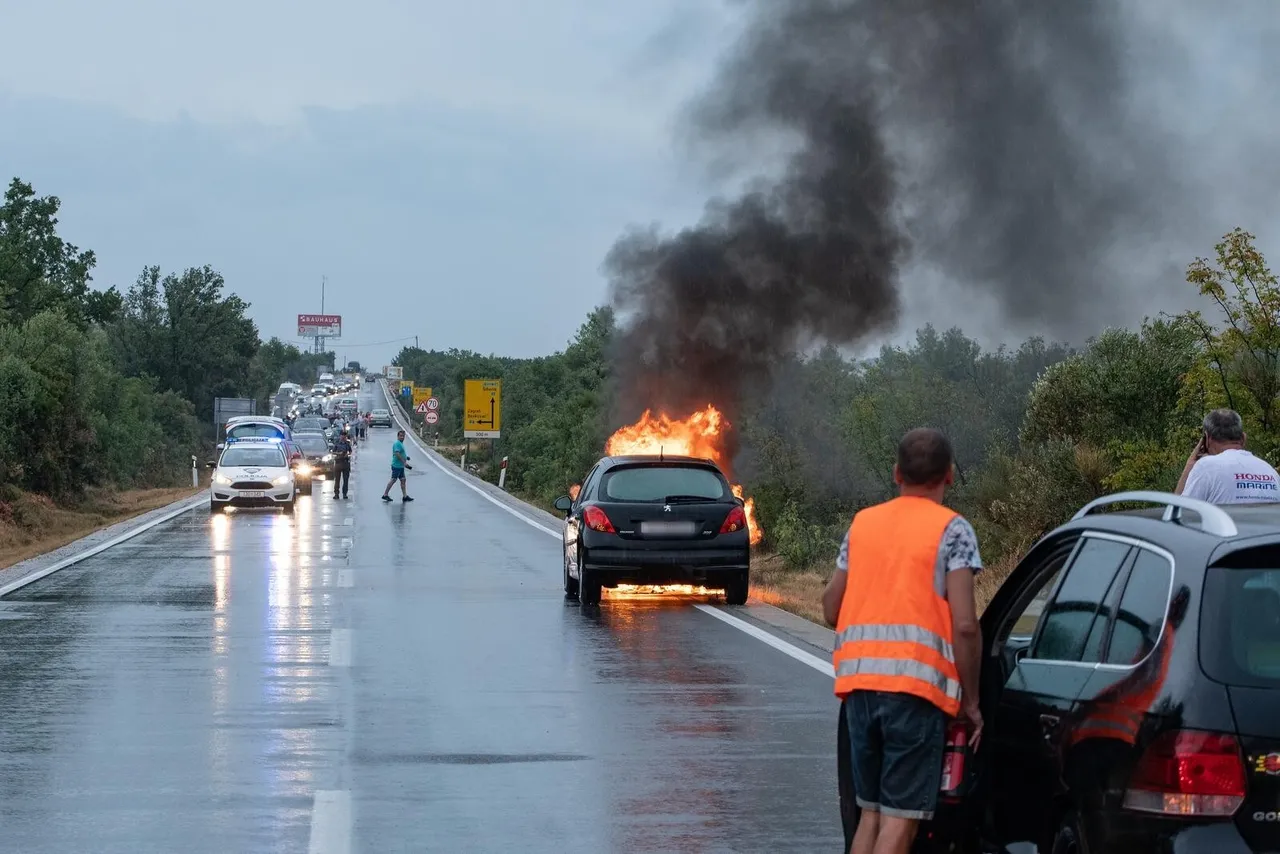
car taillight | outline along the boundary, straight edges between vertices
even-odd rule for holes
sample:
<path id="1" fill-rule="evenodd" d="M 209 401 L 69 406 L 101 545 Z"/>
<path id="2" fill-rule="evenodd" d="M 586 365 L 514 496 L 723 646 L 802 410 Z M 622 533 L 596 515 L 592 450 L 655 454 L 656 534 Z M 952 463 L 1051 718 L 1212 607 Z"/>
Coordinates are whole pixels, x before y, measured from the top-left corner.
<path id="1" fill-rule="evenodd" d="M 723 534 L 735 532 L 746 528 L 747 524 L 747 520 L 744 510 L 740 507 L 735 506 L 728 514 L 720 529 L 719 533 Z"/>
<path id="2" fill-rule="evenodd" d="M 617 533 L 611 522 L 603 510 L 596 506 L 588 506 L 584 511 L 583 518 L 585 525 L 592 530 L 603 533 Z"/>
<path id="3" fill-rule="evenodd" d="M 1180 816 L 1228 817 L 1234 814 L 1244 800 L 1246 773 L 1239 743 L 1234 735 L 1184 730 L 1163 733 L 1146 749 L 1133 772 L 1124 799 L 1124 807 L 1138 811 Z"/>

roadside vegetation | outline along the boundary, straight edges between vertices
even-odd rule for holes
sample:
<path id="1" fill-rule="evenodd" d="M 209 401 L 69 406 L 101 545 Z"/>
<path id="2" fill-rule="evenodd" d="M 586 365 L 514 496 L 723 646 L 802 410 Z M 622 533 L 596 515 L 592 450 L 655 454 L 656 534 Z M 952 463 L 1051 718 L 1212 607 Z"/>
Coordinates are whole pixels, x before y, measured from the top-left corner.
<path id="1" fill-rule="evenodd" d="M 60 199 L 38 195 L 32 186 L 14 178 L 0 203 L 0 567 L 11 562 L 4 556 L 47 546 L 133 512 L 142 512 L 154 490 L 190 486 L 190 455 L 202 459 L 213 438 L 213 397 L 257 397 L 261 408 L 284 379 L 313 380 L 316 358 L 276 339 L 263 343 L 242 299 L 228 292 L 222 276 L 206 265 L 168 274 L 153 266 L 145 267 L 134 284 L 124 290 L 92 287 L 95 254 L 66 242 L 57 232 Z M 63 510 L 51 534 L 45 505 Z M 320 358 L 331 365 L 332 353 Z"/>
<path id="2" fill-rule="evenodd" d="M 910 346 L 883 348 L 875 358 L 855 361 L 830 348 L 780 364 L 774 389 L 750 402 L 735 426 L 742 444 L 733 469 L 755 501 L 766 539 L 757 561 L 754 595 L 811 618 L 852 512 L 892 495 L 891 470 L 896 439 L 911 426 L 930 425 L 945 429 L 956 445 L 958 478 L 950 501 L 978 527 L 989 571 L 981 577 L 984 601 L 1029 545 L 1093 497 L 1127 488 L 1173 489 L 1205 411 L 1227 405 L 1242 412 L 1253 451 L 1280 464 L 1280 287 L 1249 233 L 1237 229 L 1225 236 L 1210 258 L 1197 258 L 1186 269 L 1186 305 L 1206 308 L 1148 319 L 1138 329 L 1109 328 L 1077 348 L 1033 338 L 1015 346 L 986 351 L 960 329 L 921 328 Z M 507 488 L 544 508 L 580 479 L 600 453 L 614 425 L 608 352 L 615 319 L 607 308 L 592 312 L 563 352 L 535 359 L 514 359 L 462 351 L 403 350 L 396 360 L 410 380 L 433 387 L 443 406 L 438 430 L 442 447 L 459 447 L 462 381 L 469 377 L 503 378 L 503 436 L 491 453 L 488 442 L 472 442 L 470 459 L 486 479 L 497 480 L 497 457 L 510 455 Z"/>

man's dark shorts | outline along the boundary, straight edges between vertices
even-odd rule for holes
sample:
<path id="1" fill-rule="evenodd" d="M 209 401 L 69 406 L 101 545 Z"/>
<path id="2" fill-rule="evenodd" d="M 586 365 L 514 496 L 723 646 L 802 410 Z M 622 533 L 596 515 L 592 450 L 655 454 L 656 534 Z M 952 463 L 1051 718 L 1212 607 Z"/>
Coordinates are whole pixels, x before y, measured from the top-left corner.
<path id="1" fill-rule="evenodd" d="M 926 820 L 933 818 L 939 791 L 947 716 L 937 706 L 914 695 L 874 691 L 853 691 L 846 700 L 846 716 L 850 734 L 851 762 L 856 802 L 860 808 L 891 817 Z"/>
<path id="2" fill-rule="evenodd" d="M 391 469 L 391 480 L 405 480 L 405 469 L 400 467 L 393 467 Z"/>

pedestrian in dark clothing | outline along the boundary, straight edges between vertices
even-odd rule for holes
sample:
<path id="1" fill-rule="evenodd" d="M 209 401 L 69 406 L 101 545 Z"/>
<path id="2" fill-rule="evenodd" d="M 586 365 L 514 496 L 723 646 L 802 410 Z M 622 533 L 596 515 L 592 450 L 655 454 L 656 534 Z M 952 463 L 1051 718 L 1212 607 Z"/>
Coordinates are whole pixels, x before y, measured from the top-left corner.
<path id="1" fill-rule="evenodd" d="M 344 430 L 338 436 L 333 446 L 333 452 L 335 460 L 334 469 L 334 499 L 338 498 L 340 493 L 342 498 L 347 498 L 351 468 L 351 462 L 352 446 Z"/>

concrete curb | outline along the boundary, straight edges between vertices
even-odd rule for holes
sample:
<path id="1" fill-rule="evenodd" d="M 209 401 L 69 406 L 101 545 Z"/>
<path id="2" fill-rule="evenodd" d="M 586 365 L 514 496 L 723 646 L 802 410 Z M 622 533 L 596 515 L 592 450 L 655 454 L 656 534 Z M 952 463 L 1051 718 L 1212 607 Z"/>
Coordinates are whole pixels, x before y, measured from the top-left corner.
<path id="1" fill-rule="evenodd" d="M 170 519 L 206 505 L 209 491 L 202 490 L 191 497 L 180 500 L 98 530 L 53 551 L 27 559 L 0 571 L 0 597 L 60 570 L 90 558 L 145 532 Z"/>
<path id="2" fill-rule="evenodd" d="M 829 656 L 834 647 L 835 633 L 830 629 L 772 605 L 753 598 L 744 607 L 724 607 L 741 619 L 781 635 L 822 655 Z M 412 423 L 400 402 L 389 393 L 385 381 L 379 381 L 397 421 L 422 449 L 438 458 L 443 464 L 454 468 L 454 472 L 491 497 L 539 524 L 559 530 L 563 523 L 562 519 L 500 489 L 496 486 L 461 468 L 458 464 L 431 448 L 412 430 Z"/>

